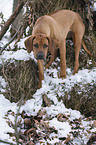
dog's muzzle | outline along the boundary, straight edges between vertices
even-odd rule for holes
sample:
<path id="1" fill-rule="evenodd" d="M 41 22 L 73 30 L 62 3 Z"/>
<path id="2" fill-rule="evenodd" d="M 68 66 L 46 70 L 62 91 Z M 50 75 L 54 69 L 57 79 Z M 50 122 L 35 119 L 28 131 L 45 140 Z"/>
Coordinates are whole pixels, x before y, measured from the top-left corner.
<path id="1" fill-rule="evenodd" d="M 44 55 L 44 53 L 40 52 L 39 52 L 36 57 L 37 61 L 38 59 L 41 60 L 45 60 Z"/>

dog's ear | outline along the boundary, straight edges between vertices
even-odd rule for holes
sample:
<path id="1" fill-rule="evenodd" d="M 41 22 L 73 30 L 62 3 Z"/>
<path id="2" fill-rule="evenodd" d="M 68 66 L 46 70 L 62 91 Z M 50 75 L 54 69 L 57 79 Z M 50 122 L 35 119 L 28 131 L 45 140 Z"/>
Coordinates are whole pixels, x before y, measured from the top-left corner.
<path id="1" fill-rule="evenodd" d="M 27 52 L 30 53 L 33 49 L 33 40 L 37 37 L 35 36 L 31 36 L 25 40 L 24 43 L 27 49 Z"/>
<path id="2" fill-rule="evenodd" d="M 57 41 L 53 39 L 49 36 L 50 37 L 45 37 L 48 39 L 49 47 L 49 52 L 52 54 L 55 48 L 56 50 L 57 46 Z"/>

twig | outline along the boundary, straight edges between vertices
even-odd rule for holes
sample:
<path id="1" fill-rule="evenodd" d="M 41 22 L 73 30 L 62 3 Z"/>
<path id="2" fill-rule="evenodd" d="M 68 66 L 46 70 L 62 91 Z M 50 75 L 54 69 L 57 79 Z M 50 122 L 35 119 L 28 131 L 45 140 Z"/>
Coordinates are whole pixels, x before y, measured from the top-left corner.
<path id="1" fill-rule="evenodd" d="M 1 48 L 0 53 L 1 54 L 9 44 L 11 44 L 19 32 L 22 26 L 22 24 L 20 27 L 14 35 L 7 44 L 6 44 Z"/>
<path id="2" fill-rule="evenodd" d="M 0 53 L 1 54 L 10 43 L 12 43 L 16 36 L 17 36 L 18 32 L 17 31 L 14 35 L 7 44 L 6 44 L 1 48 Z"/>
<path id="3" fill-rule="evenodd" d="M 17 145 L 12 143 L 11 143 L 7 141 L 5 141 L 0 139 L 0 144 L 2 142 L 3 143 L 11 145 Z"/>
<path id="4" fill-rule="evenodd" d="M 24 98 L 23 94 L 19 103 L 19 105 L 15 119 L 15 123 L 14 127 L 16 140 L 17 145 L 19 145 L 20 144 L 19 139 L 19 133 L 17 127 L 17 120 L 21 106 L 24 99 Z"/>

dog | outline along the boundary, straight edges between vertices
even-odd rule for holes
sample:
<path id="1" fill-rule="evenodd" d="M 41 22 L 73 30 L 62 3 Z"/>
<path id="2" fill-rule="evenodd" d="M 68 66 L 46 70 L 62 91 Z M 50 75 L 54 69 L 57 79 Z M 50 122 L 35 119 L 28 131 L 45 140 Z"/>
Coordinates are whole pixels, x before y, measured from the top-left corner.
<path id="1" fill-rule="evenodd" d="M 66 39 L 68 32 L 72 31 L 73 35 L 73 40 L 75 52 L 75 56 L 74 69 L 73 74 L 77 73 L 78 72 L 79 62 L 79 54 L 81 46 L 82 45 L 89 55 L 92 57 L 91 53 L 90 53 L 86 47 L 85 42 L 84 44 L 83 38 L 85 30 L 85 26 L 81 18 L 77 13 L 70 10 L 60 10 L 58 11 L 53 13 L 49 15 L 45 15 L 38 18 L 33 29 L 32 34 L 30 37 L 25 40 L 25 42 L 24 42 L 28 52 L 29 54 L 32 50 L 33 51 L 36 59 L 37 59 L 39 72 L 39 83 L 38 88 L 41 88 L 42 86 L 42 81 L 44 78 L 44 74 L 43 76 L 44 68 L 43 70 L 44 64 L 44 62 L 46 59 L 48 51 L 52 54 L 51 55 L 50 60 L 48 64 L 46 64 L 45 69 L 47 69 L 57 57 L 57 48 L 59 48 L 60 54 L 60 78 L 66 78 Z"/>

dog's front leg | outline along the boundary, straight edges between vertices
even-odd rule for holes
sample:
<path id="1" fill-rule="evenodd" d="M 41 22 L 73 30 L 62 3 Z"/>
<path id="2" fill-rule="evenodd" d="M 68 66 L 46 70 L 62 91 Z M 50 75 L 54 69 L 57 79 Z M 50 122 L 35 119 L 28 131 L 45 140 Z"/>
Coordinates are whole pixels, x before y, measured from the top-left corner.
<path id="1" fill-rule="evenodd" d="M 60 68 L 61 66 L 60 78 L 66 78 L 66 40 L 64 38 L 64 41 L 60 43 L 60 48 L 59 46 L 60 50 Z"/>
<path id="2" fill-rule="evenodd" d="M 49 67 L 56 58 L 57 56 L 57 49 L 54 49 L 51 55 L 50 62 L 49 60 L 48 64 L 45 65 L 45 70 Z"/>
<path id="3" fill-rule="evenodd" d="M 38 64 L 39 74 L 39 81 L 38 88 L 41 88 L 42 86 L 42 80 L 44 80 L 44 73 L 43 75 L 44 69 L 43 71 L 44 64 L 44 60 L 37 60 Z"/>

